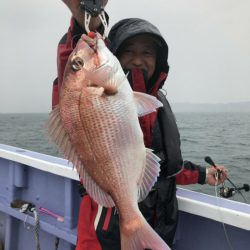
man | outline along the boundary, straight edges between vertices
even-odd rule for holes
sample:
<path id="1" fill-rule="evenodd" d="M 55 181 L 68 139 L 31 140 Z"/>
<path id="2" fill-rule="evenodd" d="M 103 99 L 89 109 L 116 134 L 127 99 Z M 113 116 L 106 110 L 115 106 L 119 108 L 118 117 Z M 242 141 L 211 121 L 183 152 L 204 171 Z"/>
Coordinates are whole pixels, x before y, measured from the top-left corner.
<path id="1" fill-rule="evenodd" d="M 170 107 L 163 93 L 158 91 L 163 85 L 167 77 L 169 69 L 167 60 L 168 56 L 168 47 L 164 39 L 156 27 L 144 20 L 133 18 L 123 20 L 114 25 L 111 30 L 109 36 L 109 48 L 118 58 L 124 70 L 128 75 L 129 82 L 134 90 L 147 93 L 157 97 L 163 102 L 164 107 L 159 109 L 159 111 L 140 118 L 140 123 L 144 136 L 144 141 L 146 146 L 152 148 L 157 155 L 162 159 L 161 164 L 161 172 L 157 182 L 152 190 L 144 201 L 139 204 L 140 209 L 147 220 L 159 235 L 171 246 L 173 241 L 177 223 L 177 217 L 178 209 L 176 195 L 176 182 L 179 184 L 190 184 L 197 183 L 204 184 L 206 181 L 212 185 L 223 182 L 226 176 L 226 172 L 224 166 L 217 166 L 222 172 L 221 178 L 217 181 L 214 174 L 218 171 L 211 167 L 206 169 L 187 161 L 183 163 L 180 147 L 180 141 L 179 134 L 175 119 Z M 115 208 L 104 208 L 98 205 L 85 193 L 81 203 L 78 222 L 78 233 L 77 250 L 86 250 L 90 249 L 97 250 L 120 250 L 119 217 Z M 57 105 L 59 98 L 59 92 L 63 77 L 63 73 L 66 62 L 69 55 L 82 33 L 85 33 L 81 11 L 79 8 L 79 1 L 74 0 L 70 1 L 63 0 L 71 10 L 74 17 L 71 21 L 71 25 L 69 31 L 60 42 L 58 52 L 58 78 L 55 85 L 58 90 L 53 92 L 53 105 Z M 100 22 L 96 19 L 90 30 L 103 30 Z"/>
<path id="2" fill-rule="evenodd" d="M 180 141 L 178 129 L 171 108 L 164 95 L 158 91 L 163 85 L 167 77 L 169 66 L 167 61 L 168 57 L 168 47 L 164 39 L 157 28 L 150 23 L 144 20 L 136 18 L 132 18 L 122 20 L 114 25 L 111 29 L 109 35 L 110 45 L 110 49 L 118 58 L 125 73 L 128 73 L 128 78 L 133 90 L 147 93 L 158 97 L 165 106 L 159 109 L 157 116 L 153 113 L 139 119 L 144 135 L 144 141 L 146 146 L 153 149 L 156 154 L 162 159 L 160 176 L 153 190 L 146 199 L 140 205 L 141 211 L 153 227 L 164 240 L 171 246 L 172 244 L 176 227 L 177 217 L 176 183 L 184 185 L 198 183 L 203 184 L 207 181 L 211 186 L 216 184 L 215 174 L 216 170 L 211 167 L 206 169 L 186 160 L 183 164 L 180 148 Z M 225 174 L 219 181 L 220 184 L 224 179 L 226 175 L 225 169 L 222 165 L 217 167 Z"/>

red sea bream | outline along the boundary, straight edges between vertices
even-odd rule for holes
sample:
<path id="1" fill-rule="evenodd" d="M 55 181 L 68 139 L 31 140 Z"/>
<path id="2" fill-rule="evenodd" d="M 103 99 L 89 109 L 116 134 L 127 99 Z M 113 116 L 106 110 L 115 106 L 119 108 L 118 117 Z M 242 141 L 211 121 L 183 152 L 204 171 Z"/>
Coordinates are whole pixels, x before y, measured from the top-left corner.
<path id="1" fill-rule="evenodd" d="M 138 202 L 145 198 L 157 179 L 160 170 L 159 165 L 159 158 L 144 146 L 143 134 L 139 124 L 138 117 L 153 112 L 162 105 L 156 98 L 143 93 L 133 92 L 119 62 L 108 49 L 103 41 L 98 35 L 93 38 L 83 35 L 69 58 L 66 66 L 62 88 L 60 94 L 60 104 L 52 111 L 48 123 L 48 128 L 50 137 L 67 159 L 72 162 L 79 174 L 89 195 L 99 204 L 108 207 L 116 206 L 119 214 L 120 224 L 121 244 L 122 250 L 142 250 L 146 248 L 156 250 L 165 250 L 170 249 L 166 244 L 149 225 L 144 218 L 138 208 Z"/>

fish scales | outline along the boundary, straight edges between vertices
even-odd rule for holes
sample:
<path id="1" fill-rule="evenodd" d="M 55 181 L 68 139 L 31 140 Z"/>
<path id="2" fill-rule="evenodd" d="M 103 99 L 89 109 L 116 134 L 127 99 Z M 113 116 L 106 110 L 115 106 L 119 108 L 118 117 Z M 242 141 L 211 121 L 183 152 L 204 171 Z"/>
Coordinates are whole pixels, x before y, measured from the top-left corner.
<path id="1" fill-rule="evenodd" d="M 134 167 L 136 160 L 128 155 L 135 155 L 131 152 L 138 152 L 138 144 L 134 143 L 137 138 L 130 132 L 135 125 L 126 123 L 128 116 L 131 112 L 126 104 L 122 103 L 122 99 L 118 93 L 116 97 L 100 97 L 86 98 L 82 94 L 81 103 L 81 112 L 82 124 L 86 128 L 85 132 L 94 152 L 96 159 L 95 166 L 91 166 L 90 172 L 91 171 L 96 168 L 98 169 L 102 168 L 102 175 L 100 175 L 98 171 L 95 171 L 93 177 L 99 183 L 104 183 L 101 187 L 105 189 L 106 184 L 106 180 L 118 180 L 108 191 L 114 196 L 116 196 L 116 191 L 119 187 L 125 190 L 132 178 L 134 183 L 138 182 L 141 173 L 140 169 L 136 175 Z M 138 136 L 140 140 L 144 140 L 139 125 L 138 127 Z M 112 102 L 116 103 L 117 98 L 119 105 L 112 105 Z M 133 175 L 129 177 L 128 173 L 133 173 Z M 145 165 L 142 161 L 141 168 Z M 103 180 L 103 175 L 108 179 Z M 131 172 L 127 169 L 131 167 Z"/>

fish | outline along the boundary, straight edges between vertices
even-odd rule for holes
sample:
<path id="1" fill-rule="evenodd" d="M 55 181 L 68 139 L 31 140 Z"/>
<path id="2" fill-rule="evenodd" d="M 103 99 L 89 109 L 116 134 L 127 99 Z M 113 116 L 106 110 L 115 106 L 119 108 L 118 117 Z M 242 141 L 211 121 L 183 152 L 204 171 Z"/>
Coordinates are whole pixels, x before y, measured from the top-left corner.
<path id="1" fill-rule="evenodd" d="M 145 220 L 138 207 L 138 202 L 144 200 L 156 181 L 160 171 L 159 158 L 149 149 L 144 146 L 143 135 L 138 118 L 155 111 L 162 106 L 161 102 L 151 95 L 133 91 L 117 58 L 111 53 L 100 35 L 96 34 L 95 36 L 82 35 L 73 51 L 69 57 L 65 68 L 63 81 L 60 96 L 59 104 L 50 114 L 47 126 L 49 136 L 67 160 L 73 164 L 80 177 L 87 192 L 98 204 L 107 207 L 116 207 L 119 215 L 119 222 L 122 250 L 139 250 L 143 249 L 162 250 L 170 249 L 167 245 Z"/>

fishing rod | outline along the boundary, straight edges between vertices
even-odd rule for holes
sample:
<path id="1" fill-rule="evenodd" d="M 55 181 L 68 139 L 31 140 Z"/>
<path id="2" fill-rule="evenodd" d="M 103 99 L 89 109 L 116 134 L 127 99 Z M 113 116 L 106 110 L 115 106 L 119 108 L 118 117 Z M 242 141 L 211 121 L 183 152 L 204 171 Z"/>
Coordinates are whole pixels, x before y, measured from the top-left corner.
<path id="1" fill-rule="evenodd" d="M 224 183 L 223 182 L 223 187 L 221 187 L 219 193 L 221 197 L 225 198 L 229 198 L 231 197 L 237 192 L 241 195 L 245 202 L 246 204 L 247 202 L 247 201 L 243 194 L 242 194 L 241 190 L 243 190 L 247 192 L 250 190 L 250 188 L 248 184 L 243 184 L 243 186 L 241 187 L 237 187 L 227 176 L 226 179 L 233 187 L 233 188 L 226 187 Z M 220 178 L 220 176 L 222 173 L 222 171 L 218 169 L 216 165 L 210 156 L 206 156 L 204 159 L 208 164 L 212 166 L 217 170 L 218 174 L 218 178 Z"/>

